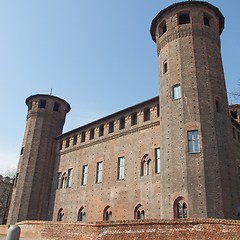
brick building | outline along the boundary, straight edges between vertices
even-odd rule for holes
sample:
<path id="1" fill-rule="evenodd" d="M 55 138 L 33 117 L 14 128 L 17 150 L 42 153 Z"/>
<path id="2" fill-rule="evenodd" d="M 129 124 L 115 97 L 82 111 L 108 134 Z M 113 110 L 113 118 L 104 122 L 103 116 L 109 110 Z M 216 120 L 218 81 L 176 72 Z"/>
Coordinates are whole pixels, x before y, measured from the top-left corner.
<path id="1" fill-rule="evenodd" d="M 47 220 L 71 222 L 76 221 L 86 222 L 110 220 L 159 219 L 186 218 L 220 218 L 237 219 L 240 215 L 238 211 L 240 204 L 240 145 L 239 105 L 228 106 L 220 49 L 220 35 L 224 28 L 224 18 L 220 10 L 207 2 L 197 1 L 187 1 L 174 4 L 161 11 L 153 20 L 150 31 L 153 40 L 157 45 L 157 51 L 159 62 L 159 96 L 127 108 L 63 134 L 62 130 L 66 115 L 70 110 L 70 105 L 64 100 L 54 96 L 40 94 L 31 96 L 25 101 L 28 107 L 27 122 L 12 198 L 8 222 L 13 223 L 25 220 Z"/>

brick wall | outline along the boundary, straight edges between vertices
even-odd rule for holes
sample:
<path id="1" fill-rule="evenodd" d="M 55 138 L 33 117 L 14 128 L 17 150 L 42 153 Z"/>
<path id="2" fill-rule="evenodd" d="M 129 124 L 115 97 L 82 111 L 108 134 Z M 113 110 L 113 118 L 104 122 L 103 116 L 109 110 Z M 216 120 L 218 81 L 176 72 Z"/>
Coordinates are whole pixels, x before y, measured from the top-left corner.
<path id="1" fill-rule="evenodd" d="M 58 240 L 62 239 L 75 240 L 92 240 L 96 239 L 101 240 L 111 240 L 119 239 L 123 240 L 136 239 L 142 239 L 146 240 L 151 239 L 199 239 L 212 239 L 225 240 L 240 239 L 240 221 L 212 219 L 188 219 L 186 220 L 156 220 L 134 221 L 126 221 L 100 222 L 88 224 L 72 223 L 45 222 L 35 221 L 27 221 L 18 223 L 22 231 L 21 236 L 26 240 Z M 0 235 L 4 229 L 3 230 L 0 226 Z"/>

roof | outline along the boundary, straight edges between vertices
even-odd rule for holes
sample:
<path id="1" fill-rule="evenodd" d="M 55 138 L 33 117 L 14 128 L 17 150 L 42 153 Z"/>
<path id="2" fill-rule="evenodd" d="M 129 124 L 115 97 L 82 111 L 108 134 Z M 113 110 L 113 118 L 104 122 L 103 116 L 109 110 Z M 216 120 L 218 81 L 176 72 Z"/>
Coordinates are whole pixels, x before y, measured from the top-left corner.
<path id="1" fill-rule="evenodd" d="M 156 43 L 156 29 L 159 19 L 165 14 L 173 9 L 177 7 L 189 5 L 198 5 L 205 6 L 213 10 L 215 13 L 219 18 L 219 28 L 220 34 L 221 34 L 224 28 L 224 17 L 218 8 L 207 2 L 199 1 L 185 1 L 183 2 L 175 3 L 164 9 L 157 14 L 157 16 L 153 19 L 150 30 L 150 33 L 154 42 Z"/>

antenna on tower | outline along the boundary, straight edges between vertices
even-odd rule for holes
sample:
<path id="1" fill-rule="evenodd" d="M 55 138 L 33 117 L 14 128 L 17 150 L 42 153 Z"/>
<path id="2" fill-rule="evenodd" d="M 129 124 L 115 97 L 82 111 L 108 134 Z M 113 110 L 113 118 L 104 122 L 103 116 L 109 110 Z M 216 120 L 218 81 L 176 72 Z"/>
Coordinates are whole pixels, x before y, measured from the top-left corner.
<path id="1" fill-rule="evenodd" d="M 52 87 L 50 90 L 50 97 L 52 94 Z"/>

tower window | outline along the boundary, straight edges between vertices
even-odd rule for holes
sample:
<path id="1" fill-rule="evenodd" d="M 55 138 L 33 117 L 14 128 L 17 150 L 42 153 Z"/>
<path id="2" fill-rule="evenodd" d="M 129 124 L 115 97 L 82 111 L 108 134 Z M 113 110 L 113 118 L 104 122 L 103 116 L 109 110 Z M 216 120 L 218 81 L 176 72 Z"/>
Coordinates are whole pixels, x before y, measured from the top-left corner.
<path id="1" fill-rule="evenodd" d="M 87 183 L 88 169 L 88 165 L 84 165 L 82 171 L 82 185 L 86 185 Z"/>
<path id="2" fill-rule="evenodd" d="M 45 108 L 46 106 L 46 100 L 40 100 L 39 103 L 39 108 Z"/>
<path id="3" fill-rule="evenodd" d="M 210 26 L 210 18 L 206 16 L 204 16 L 204 25 L 206 26 Z"/>
<path id="4" fill-rule="evenodd" d="M 179 84 L 172 86 L 172 99 L 175 100 L 182 98 L 181 97 L 181 85 Z"/>
<path id="5" fill-rule="evenodd" d="M 145 217 L 145 213 L 141 204 L 138 204 L 135 209 L 134 212 L 134 218 L 136 219 L 143 220 Z"/>
<path id="6" fill-rule="evenodd" d="M 22 147 L 21 150 L 20 155 L 23 155 L 24 149 L 24 147 Z"/>
<path id="7" fill-rule="evenodd" d="M 137 125 L 137 113 L 133 113 L 131 116 L 131 124 L 132 126 Z"/>
<path id="8" fill-rule="evenodd" d="M 65 147 L 68 148 L 70 144 L 70 139 L 69 136 L 66 140 L 66 142 Z"/>
<path id="9" fill-rule="evenodd" d="M 143 118 L 144 122 L 146 121 L 149 121 L 150 119 L 150 108 L 146 108 L 144 111 L 144 120 Z"/>
<path id="10" fill-rule="evenodd" d="M 199 135 L 197 130 L 193 131 L 189 131 L 187 132 L 188 140 L 188 152 L 191 153 L 198 153 L 200 152 L 199 141 Z"/>
<path id="11" fill-rule="evenodd" d="M 58 211 L 57 220 L 58 221 L 63 221 L 64 217 L 64 213 L 62 208 Z"/>
<path id="12" fill-rule="evenodd" d="M 103 166 L 103 162 L 98 162 L 97 164 L 97 168 L 96 171 L 97 169 L 96 174 L 96 183 L 101 183 L 102 181 L 102 176 Z"/>
<path id="13" fill-rule="evenodd" d="M 89 138 L 90 140 L 94 139 L 94 130 L 96 129 L 92 128 L 90 131 L 90 137 Z"/>
<path id="14" fill-rule="evenodd" d="M 109 133 L 115 132 L 114 131 L 114 121 L 111 121 L 109 124 Z"/>
<path id="15" fill-rule="evenodd" d="M 232 118 L 237 119 L 238 116 L 236 115 L 238 115 L 237 112 L 238 111 L 231 111 L 231 114 Z"/>
<path id="16" fill-rule="evenodd" d="M 99 137 L 103 136 L 104 134 L 104 125 L 100 125 L 102 126 L 99 126 Z"/>
<path id="17" fill-rule="evenodd" d="M 124 178 L 124 157 L 119 157 L 118 160 L 118 174 L 117 179 L 119 180 L 123 180 Z"/>
<path id="18" fill-rule="evenodd" d="M 236 139 L 236 132 L 235 127 L 232 127 L 233 138 Z"/>
<path id="19" fill-rule="evenodd" d="M 182 14 L 178 16 L 178 21 L 179 25 L 186 24 L 190 23 L 190 15 L 187 13 L 183 14 Z"/>
<path id="20" fill-rule="evenodd" d="M 121 117 L 123 118 L 120 118 L 119 123 L 119 128 L 120 130 L 125 128 L 125 117 Z"/>
<path id="21" fill-rule="evenodd" d="M 29 112 L 32 108 L 32 102 L 33 101 L 29 102 L 28 106 L 28 110 Z"/>
<path id="22" fill-rule="evenodd" d="M 53 111 L 54 111 L 58 112 L 59 110 L 60 104 L 58 103 L 54 103 Z"/>
<path id="23" fill-rule="evenodd" d="M 184 199 L 185 198 L 180 197 L 176 199 L 174 203 L 174 212 L 175 218 L 187 218 L 188 216 L 188 208 L 187 204 Z"/>
<path id="24" fill-rule="evenodd" d="M 19 177 L 19 173 L 17 173 L 15 178 L 14 181 L 14 187 L 16 187 L 18 182 Z"/>
<path id="25" fill-rule="evenodd" d="M 240 179 L 240 166 L 238 166 L 238 176 Z"/>
<path id="26" fill-rule="evenodd" d="M 85 142 L 86 136 L 86 132 L 82 132 L 81 137 L 81 142 Z"/>
<path id="27" fill-rule="evenodd" d="M 164 74 L 168 71 L 168 67 L 166 59 L 163 63 L 163 74 Z"/>
<path id="28" fill-rule="evenodd" d="M 217 99 L 215 103 L 216 105 L 216 111 L 219 112 L 220 112 L 220 110 L 219 101 Z"/>
<path id="29" fill-rule="evenodd" d="M 167 31 L 167 27 L 165 19 L 159 26 L 159 30 L 158 28 L 159 33 L 159 37 L 160 37 Z"/>
<path id="30" fill-rule="evenodd" d="M 77 143 L 78 137 L 76 133 L 73 137 L 73 145 L 76 145 Z"/>
<path id="31" fill-rule="evenodd" d="M 63 140 L 61 140 L 59 144 L 59 150 L 62 150 L 63 146 Z"/>

